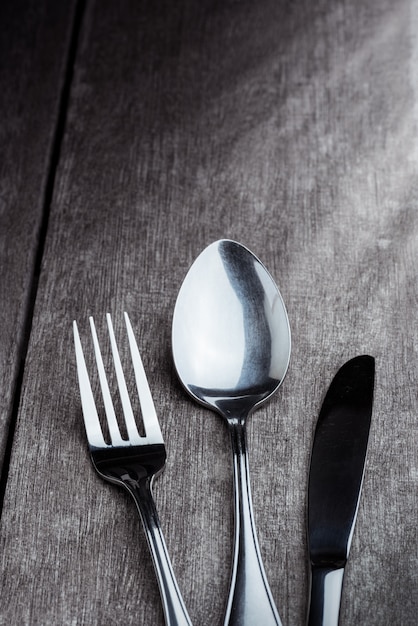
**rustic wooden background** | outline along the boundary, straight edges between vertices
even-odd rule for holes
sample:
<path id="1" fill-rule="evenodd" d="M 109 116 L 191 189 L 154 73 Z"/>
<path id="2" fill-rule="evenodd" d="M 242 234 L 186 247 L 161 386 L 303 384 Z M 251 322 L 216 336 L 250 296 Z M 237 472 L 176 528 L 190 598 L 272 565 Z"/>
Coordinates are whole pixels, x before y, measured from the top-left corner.
<path id="1" fill-rule="evenodd" d="M 4 0 L 0 5 L 0 457 L 2 464 L 0 546 L 0 624 L 22 626 L 163 624 L 158 592 L 139 521 L 128 495 L 101 481 L 90 465 L 82 422 L 71 334 L 71 321 L 76 318 L 85 337 L 90 313 L 103 333 L 105 312 L 111 311 L 118 331 L 126 309 L 136 331 L 168 449 L 168 467 L 155 484 L 155 495 L 173 564 L 192 620 L 198 626 L 221 624 L 228 588 L 232 527 L 230 450 L 226 429 L 219 418 L 188 400 L 175 377 L 170 351 L 171 316 L 180 284 L 194 258 L 208 243 L 227 236 L 250 246 L 274 275 L 287 305 L 293 336 L 292 364 L 281 390 L 249 421 L 249 445 L 253 496 L 261 548 L 272 591 L 285 626 L 300 626 L 305 620 L 308 569 L 305 534 L 306 483 L 313 430 L 325 390 L 341 363 L 362 352 L 377 357 L 375 404 L 365 483 L 344 586 L 341 626 L 415 626 L 418 612 L 418 409 L 417 404 L 418 188 L 418 0 L 299 0 L 142 2 L 101 0 Z"/>

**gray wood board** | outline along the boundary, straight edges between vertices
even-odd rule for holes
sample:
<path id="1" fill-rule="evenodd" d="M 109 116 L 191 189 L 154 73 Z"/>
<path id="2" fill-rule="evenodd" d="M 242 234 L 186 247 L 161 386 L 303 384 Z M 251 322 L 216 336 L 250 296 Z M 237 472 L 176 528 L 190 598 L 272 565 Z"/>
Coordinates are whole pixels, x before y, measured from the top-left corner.
<path id="1" fill-rule="evenodd" d="M 0 7 L 0 138 L 1 149 L 0 170 L 0 302 L 0 473 L 11 419 L 15 391 L 25 340 L 25 328 L 30 312 L 36 257 L 40 240 L 53 147 L 65 74 L 72 23 L 74 1 L 56 2 L 46 0 L 36 2 L 22 0 L 1 2 Z"/>
<path id="2" fill-rule="evenodd" d="M 84 343 L 88 338 L 88 315 L 93 314 L 104 343 L 106 311 L 111 311 L 119 337 L 124 309 L 131 315 L 168 448 L 168 466 L 155 485 L 155 497 L 175 570 L 194 624 L 221 624 L 228 586 L 232 540 L 231 463 L 227 431 L 220 419 L 188 399 L 177 382 L 170 354 L 170 325 L 176 295 L 190 263 L 206 245 L 223 236 L 243 242 L 261 258 L 277 281 L 288 308 L 293 335 L 292 365 L 281 389 L 248 423 L 252 490 L 264 565 L 284 625 L 297 626 L 305 621 L 308 570 L 305 534 L 306 485 L 312 436 L 323 396 L 336 370 L 348 359 L 363 352 L 376 356 L 376 391 L 369 453 L 361 502 L 344 587 L 340 625 L 415 625 L 418 606 L 416 517 L 418 502 L 416 309 L 418 225 L 417 201 L 418 3 L 412 0 L 335 2 L 183 3 L 116 3 L 105 0 L 87 6 L 75 71 L 65 137 L 56 180 L 0 533 L 1 577 L 0 624 L 163 624 L 158 592 L 140 523 L 128 495 L 101 481 L 90 465 L 82 422 L 71 335 L 71 320 L 78 319 Z"/>

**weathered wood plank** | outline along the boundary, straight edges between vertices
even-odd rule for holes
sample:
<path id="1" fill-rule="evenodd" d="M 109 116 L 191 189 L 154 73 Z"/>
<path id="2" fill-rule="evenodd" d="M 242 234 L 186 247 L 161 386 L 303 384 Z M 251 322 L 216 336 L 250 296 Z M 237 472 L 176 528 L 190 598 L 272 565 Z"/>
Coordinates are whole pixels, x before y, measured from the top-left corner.
<path id="1" fill-rule="evenodd" d="M 0 624 L 163 624 L 158 594 L 140 525 L 128 497 L 96 477 L 88 458 L 80 411 L 71 335 L 71 320 L 76 317 L 86 339 L 88 314 L 94 314 L 104 337 L 104 314 L 109 309 L 120 332 L 123 309 L 129 312 L 139 342 L 168 448 L 168 465 L 155 487 L 157 504 L 181 588 L 195 625 L 220 624 L 227 594 L 231 544 L 231 477 L 227 432 L 218 418 L 188 401 L 175 378 L 170 355 L 170 322 L 177 291 L 190 263 L 206 244 L 225 235 L 243 242 L 261 257 L 277 280 L 287 304 L 293 332 L 293 352 L 289 374 L 277 396 L 249 421 L 249 445 L 254 503 L 265 566 L 284 625 L 295 626 L 304 622 L 307 586 L 305 498 L 312 433 L 325 389 L 343 361 L 365 351 L 377 357 L 377 381 L 370 449 L 361 504 L 344 589 L 341 625 L 415 624 L 417 611 L 416 576 L 417 459 L 416 331 L 418 219 L 417 196 L 418 7 L 414 0 L 378 1 L 263 2 L 116 3 L 106 0 L 88 5 L 74 79 L 70 109 L 54 195 L 1 528 L 1 589 Z"/>
<path id="2" fill-rule="evenodd" d="M 0 360 L 0 473 L 13 409 L 14 395 L 26 341 L 27 323 L 30 317 L 36 268 L 36 258 L 41 240 L 52 160 L 54 142 L 60 110 L 60 100 L 63 91 L 75 0 L 62 2 L 19 0 L 0 2 L 0 135 L 1 154 L 0 165 Z"/>

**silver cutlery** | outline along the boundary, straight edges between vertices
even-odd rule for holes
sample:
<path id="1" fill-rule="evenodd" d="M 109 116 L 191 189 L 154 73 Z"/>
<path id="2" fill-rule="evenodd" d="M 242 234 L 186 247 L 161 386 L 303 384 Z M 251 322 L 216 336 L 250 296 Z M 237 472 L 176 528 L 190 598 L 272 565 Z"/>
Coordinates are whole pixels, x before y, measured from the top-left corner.
<path id="1" fill-rule="evenodd" d="M 341 367 L 332 381 L 323 403 L 315 431 L 310 467 L 308 493 L 308 537 L 311 572 L 308 626 L 338 626 L 344 570 L 349 554 L 358 508 L 363 479 L 372 411 L 375 363 L 373 357 L 362 355 L 350 360 Z"/>
<path id="2" fill-rule="evenodd" d="M 152 494 L 153 479 L 164 469 L 166 458 L 166 450 L 140 355 L 129 319 L 125 312 L 125 320 L 132 362 L 140 403 L 145 436 L 139 435 L 124 375 L 110 315 L 106 315 L 113 359 L 127 434 L 126 438 L 122 437 L 116 416 L 93 319 L 89 318 L 96 362 L 111 443 L 106 443 L 98 415 L 76 323 L 73 324 L 75 348 L 81 401 L 90 454 L 93 465 L 97 472 L 103 479 L 125 488 L 132 496 L 136 504 L 149 545 L 160 590 L 166 624 L 170 626 L 192 626 L 177 584 L 166 546 Z"/>
<path id="3" fill-rule="evenodd" d="M 224 623 L 233 626 L 265 626 L 281 624 L 264 569 L 256 532 L 250 488 L 246 433 L 246 418 L 278 389 L 287 371 L 291 348 L 289 322 L 281 295 L 271 276 L 259 260 L 245 247 L 234 241 L 220 240 L 207 247 L 194 262 L 186 276 L 179 292 L 174 311 L 172 330 L 172 345 L 174 361 L 179 378 L 187 392 L 196 400 L 221 415 L 226 421 L 230 436 L 233 456 L 235 532 L 233 561 L 230 588 Z"/>

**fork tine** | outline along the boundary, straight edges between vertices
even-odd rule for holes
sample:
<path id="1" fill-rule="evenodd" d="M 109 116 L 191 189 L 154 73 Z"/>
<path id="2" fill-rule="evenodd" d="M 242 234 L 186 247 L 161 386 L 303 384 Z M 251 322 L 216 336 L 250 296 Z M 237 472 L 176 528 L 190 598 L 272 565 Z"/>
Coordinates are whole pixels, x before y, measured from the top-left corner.
<path id="1" fill-rule="evenodd" d="M 76 321 L 73 321 L 73 327 L 75 350 L 80 393 L 83 415 L 87 438 L 90 446 L 98 447 L 102 448 L 106 446 L 103 436 L 98 416 L 88 374 Z"/>
<path id="2" fill-rule="evenodd" d="M 157 443 L 163 443 L 163 439 L 151 393 L 146 376 L 142 361 L 129 318 L 126 312 L 124 314 L 132 360 L 137 388 L 140 402 L 142 417 L 145 429 L 146 436 Z"/>
<path id="3" fill-rule="evenodd" d="M 115 413 L 104 366 L 93 317 L 89 317 L 97 368 L 99 377 L 103 400 L 111 442 L 115 446 L 125 445 L 121 436 Z"/>
<path id="4" fill-rule="evenodd" d="M 114 333 L 113 326 L 110 314 L 107 314 L 107 321 L 114 363 L 119 390 L 129 441 L 132 445 L 141 443 L 141 438 L 138 432 L 127 388 L 123 371 Z"/>

